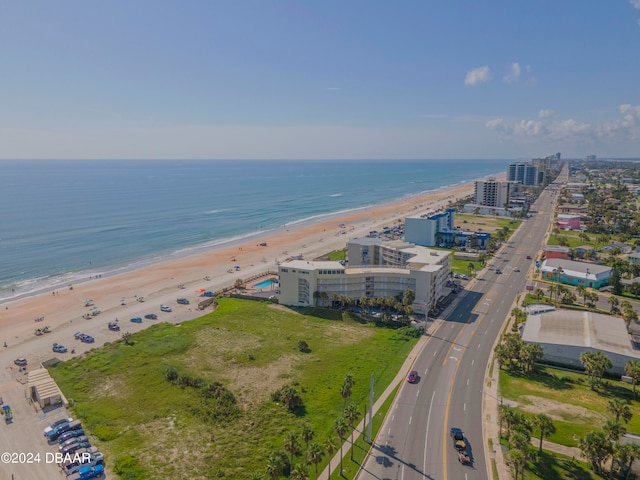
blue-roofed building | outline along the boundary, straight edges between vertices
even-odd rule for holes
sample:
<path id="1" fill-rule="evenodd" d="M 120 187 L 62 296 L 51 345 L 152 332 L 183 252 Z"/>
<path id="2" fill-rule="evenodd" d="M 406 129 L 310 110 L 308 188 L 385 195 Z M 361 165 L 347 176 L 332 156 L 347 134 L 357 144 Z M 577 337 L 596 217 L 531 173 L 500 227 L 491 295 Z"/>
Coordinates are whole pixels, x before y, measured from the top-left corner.
<path id="1" fill-rule="evenodd" d="M 451 208 L 442 212 L 429 215 L 424 215 L 413 217 L 407 217 L 405 220 L 405 241 L 411 243 L 422 246 L 445 246 L 449 247 L 456 246 L 464 246 L 483 249 L 487 247 L 490 238 L 490 234 L 485 232 L 479 232 L 463 231 L 455 228 L 454 224 L 455 216 L 455 209 Z"/>

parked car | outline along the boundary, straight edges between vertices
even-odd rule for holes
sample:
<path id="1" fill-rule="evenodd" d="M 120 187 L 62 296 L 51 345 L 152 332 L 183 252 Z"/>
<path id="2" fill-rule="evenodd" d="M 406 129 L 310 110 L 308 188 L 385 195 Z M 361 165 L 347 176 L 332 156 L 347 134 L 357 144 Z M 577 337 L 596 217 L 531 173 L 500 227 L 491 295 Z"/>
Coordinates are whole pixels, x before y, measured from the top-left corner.
<path id="1" fill-rule="evenodd" d="M 80 339 L 82 342 L 87 343 L 92 343 L 95 341 L 94 337 L 84 334 Z"/>
<path id="2" fill-rule="evenodd" d="M 49 427 L 44 428 L 44 433 L 45 435 L 50 431 L 54 429 L 60 425 L 66 423 L 70 423 L 74 420 L 70 417 L 66 418 L 64 418 L 52 423 Z"/>
<path id="3" fill-rule="evenodd" d="M 68 446 L 61 450 L 62 454 L 64 455 L 73 453 L 80 449 L 84 448 L 88 448 L 92 445 L 87 441 L 83 442 L 81 442 L 72 444 Z"/>
<path id="4" fill-rule="evenodd" d="M 177 303 L 180 304 L 188 305 L 190 303 L 188 299 L 182 297 L 177 299 Z"/>
<path id="5" fill-rule="evenodd" d="M 79 437 L 84 435 L 84 430 L 82 429 L 78 429 L 80 430 L 73 430 L 65 432 L 60 435 L 57 440 L 60 444 L 72 438 Z"/>
<path id="6" fill-rule="evenodd" d="M 142 323 L 142 318 L 140 317 L 132 317 L 130 320 L 131 322 L 136 323 Z"/>
<path id="7" fill-rule="evenodd" d="M 59 447 L 60 451 L 71 445 L 78 443 L 84 442 L 88 442 L 88 437 L 86 436 L 77 436 L 79 437 L 70 438 L 60 443 Z"/>
<path id="8" fill-rule="evenodd" d="M 418 379 L 418 372 L 415 370 L 414 370 L 410 372 L 407 378 L 407 382 L 412 383 L 416 383 Z"/>
<path id="9" fill-rule="evenodd" d="M 500 274 L 502 273 L 500 269 L 496 268 L 495 271 L 496 274 Z"/>
<path id="10" fill-rule="evenodd" d="M 119 331 L 120 329 L 119 324 L 115 322 L 109 322 L 108 325 L 109 330 L 114 331 Z"/>
<path id="11" fill-rule="evenodd" d="M 83 466 L 74 473 L 68 476 L 66 480 L 89 480 L 94 478 L 101 477 L 104 473 L 104 467 L 99 464 L 94 466 Z"/>
<path id="12" fill-rule="evenodd" d="M 516 272 L 520 272 L 520 271 L 519 267 L 515 267 L 513 271 Z"/>
<path id="13" fill-rule="evenodd" d="M 14 364 L 20 366 L 26 366 L 28 363 L 25 357 L 20 357 L 14 360 Z"/>
<path id="14" fill-rule="evenodd" d="M 159 317 L 157 315 L 153 313 L 149 313 L 144 316 L 144 318 L 154 320 L 155 320 Z"/>
<path id="15" fill-rule="evenodd" d="M 45 436 L 49 442 L 57 441 L 60 435 L 68 431 L 73 430 L 77 430 L 82 428 L 81 422 L 78 420 L 70 422 L 65 422 L 60 424 L 51 430 L 49 431 L 45 431 Z"/>
<path id="16" fill-rule="evenodd" d="M 172 310 L 169 306 L 165 305 L 161 305 L 160 308 L 161 311 L 164 312 L 172 312 Z"/>
<path id="17" fill-rule="evenodd" d="M 73 474 L 77 472 L 84 467 L 93 467 L 97 465 L 102 465 L 104 459 L 99 459 L 93 455 L 87 456 L 81 456 L 79 460 L 72 462 L 68 464 L 63 467 L 64 473 L 68 476 Z"/>
<path id="18" fill-rule="evenodd" d="M 65 353 L 68 351 L 66 347 L 60 344 L 56 343 L 54 343 L 52 348 L 53 352 L 60 353 Z"/>

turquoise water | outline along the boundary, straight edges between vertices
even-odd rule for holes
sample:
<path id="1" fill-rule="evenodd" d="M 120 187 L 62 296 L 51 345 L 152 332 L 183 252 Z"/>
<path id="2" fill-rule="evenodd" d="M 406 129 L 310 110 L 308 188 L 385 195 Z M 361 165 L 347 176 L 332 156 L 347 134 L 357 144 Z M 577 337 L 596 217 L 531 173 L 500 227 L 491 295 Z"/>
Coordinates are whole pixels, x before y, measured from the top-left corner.
<path id="1" fill-rule="evenodd" d="M 267 279 L 267 280 L 262 281 L 254 285 L 254 287 L 259 288 L 265 288 L 269 287 L 273 285 L 277 285 L 279 283 L 276 279 L 276 281 L 272 281 L 271 279 Z"/>
<path id="2" fill-rule="evenodd" d="M 509 160 L 339 161 L 47 161 L 0 161 L 0 300 L 69 283 L 75 283 L 96 275 L 108 275 L 241 239 L 300 225 L 330 216 L 418 194 L 505 171 Z"/>

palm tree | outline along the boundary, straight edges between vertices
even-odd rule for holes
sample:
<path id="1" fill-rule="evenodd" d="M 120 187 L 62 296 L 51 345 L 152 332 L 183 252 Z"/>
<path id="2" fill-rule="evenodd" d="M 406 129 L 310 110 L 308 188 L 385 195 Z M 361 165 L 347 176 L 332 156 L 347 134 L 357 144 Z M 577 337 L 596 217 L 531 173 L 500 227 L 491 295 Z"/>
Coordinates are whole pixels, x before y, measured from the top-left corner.
<path id="1" fill-rule="evenodd" d="M 342 477 L 343 471 L 343 456 L 342 449 L 345 437 L 349 427 L 344 417 L 341 417 L 335 421 L 333 426 L 334 431 L 338 436 L 340 440 L 340 474 Z"/>
<path id="2" fill-rule="evenodd" d="M 308 451 L 310 460 L 315 466 L 315 476 L 316 480 L 318 476 L 318 465 L 322 459 L 324 452 L 322 446 L 316 442 L 312 442 L 309 446 Z"/>
<path id="3" fill-rule="evenodd" d="M 307 474 L 305 465 L 301 464 L 297 464 L 292 468 L 291 472 L 290 477 L 291 480 L 308 480 L 308 476 Z"/>
<path id="4" fill-rule="evenodd" d="M 286 455 L 280 451 L 272 452 L 268 459 L 266 468 L 265 472 L 270 480 L 275 480 L 279 479 L 282 473 L 283 468 L 286 461 Z"/>
<path id="5" fill-rule="evenodd" d="M 353 440 L 354 425 L 355 421 L 359 418 L 359 412 L 358 407 L 354 402 L 350 402 L 347 406 L 345 410 L 345 418 L 349 425 L 351 429 L 351 449 L 350 458 L 353 462 L 354 441 Z"/>
<path id="6" fill-rule="evenodd" d="M 616 399 L 609 400 L 606 407 L 608 412 L 615 416 L 615 423 L 619 423 L 620 417 L 626 423 L 628 423 L 632 417 L 632 413 L 627 401 L 618 398 L 614 398 Z"/>
<path id="7" fill-rule="evenodd" d="M 608 302 L 611 306 L 610 311 L 611 314 L 615 314 L 620 313 L 619 305 L 619 301 L 617 297 L 613 295 L 609 297 Z"/>
<path id="8" fill-rule="evenodd" d="M 351 388 L 348 384 L 344 383 L 339 387 L 339 392 L 344 401 L 343 406 L 343 411 L 345 410 L 347 402 L 352 393 Z"/>
<path id="9" fill-rule="evenodd" d="M 301 437 L 305 444 L 305 457 L 304 464 L 307 464 L 309 448 L 309 442 L 314 438 L 314 432 L 311 426 L 307 421 L 302 426 L 302 430 Z"/>
<path id="10" fill-rule="evenodd" d="M 535 295 L 538 301 L 544 296 L 544 292 L 540 287 L 536 288 L 534 292 L 534 297 Z"/>
<path id="11" fill-rule="evenodd" d="M 335 441 L 335 438 L 330 436 L 325 440 L 324 444 L 324 448 L 327 452 L 328 456 L 328 465 L 329 477 L 331 473 L 331 458 L 332 456 L 335 452 L 337 448 Z"/>
<path id="12" fill-rule="evenodd" d="M 634 397 L 637 397 L 636 386 L 639 381 L 640 383 L 640 362 L 634 359 L 626 363 L 625 370 L 626 375 L 632 378 L 633 383 L 633 387 Z"/>
<path id="13" fill-rule="evenodd" d="M 627 429 L 622 425 L 612 420 L 608 420 L 604 426 L 603 425 L 603 430 L 606 434 L 609 440 L 613 442 L 618 441 L 621 437 L 627 433 Z"/>
<path id="14" fill-rule="evenodd" d="M 576 288 L 578 296 L 583 297 L 583 305 L 586 305 L 586 298 L 587 288 L 583 285 L 578 285 Z"/>
<path id="15" fill-rule="evenodd" d="M 291 431 L 285 436 L 284 443 L 284 448 L 290 456 L 290 468 L 293 468 L 294 462 L 294 455 L 298 452 L 300 444 L 299 443 L 299 436 L 298 432 Z"/>
<path id="16" fill-rule="evenodd" d="M 537 426 L 540 431 L 539 453 L 542 454 L 543 439 L 548 436 L 556 432 L 556 428 L 551 418 L 543 413 L 539 413 L 534 417 L 533 421 L 535 426 Z"/>
<path id="17" fill-rule="evenodd" d="M 601 473 L 602 462 L 612 453 L 612 447 L 611 443 L 603 431 L 600 430 L 588 432 L 584 438 L 580 439 L 579 447 L 583 454 L 589 461 L 593 470 L 597 473 Z"/>

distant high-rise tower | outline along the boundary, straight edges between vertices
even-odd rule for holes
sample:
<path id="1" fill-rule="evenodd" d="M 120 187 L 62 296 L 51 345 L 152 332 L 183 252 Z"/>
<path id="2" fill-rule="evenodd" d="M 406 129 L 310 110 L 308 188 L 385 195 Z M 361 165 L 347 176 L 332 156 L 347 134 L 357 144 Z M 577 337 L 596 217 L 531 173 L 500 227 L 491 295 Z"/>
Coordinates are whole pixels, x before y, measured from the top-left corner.
<path id="1" fill-rule="evenodd" d="M 539 166 L 521 162 L 519 163 L 513 163 L 508 165 L 507 172 L 507 181 L 515 181 L 527 186 L 537 186 L 539 183 Z"/>

